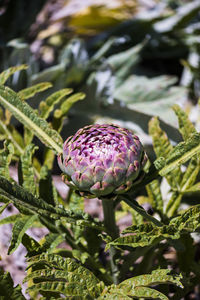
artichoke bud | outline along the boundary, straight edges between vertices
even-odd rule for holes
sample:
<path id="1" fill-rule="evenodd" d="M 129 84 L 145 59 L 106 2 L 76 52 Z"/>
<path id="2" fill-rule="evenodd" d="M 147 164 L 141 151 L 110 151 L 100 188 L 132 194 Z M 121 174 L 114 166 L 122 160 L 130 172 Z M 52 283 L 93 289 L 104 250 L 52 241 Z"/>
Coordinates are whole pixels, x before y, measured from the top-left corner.
<path id="1" fill-rule="evenodd" d="M 134 181 L 137 181 L 146 162 L 147 158 L 142 145 L 138 137 L 130 130 L 111 124 L 106 124 L 102 125 L 96 124 L 79 129 L 74 135 L 69 137 L 64 143 L 63 148 L 63 154 L 58 156 L 58 163 L 64 175 L 62 180 L 68 185 L 81 193 L 81 195 L 86 195 L 92 197 L 98 197 L 107 196 L 111 194 L 116 194 L 123 193 L 130 189 Z"/>

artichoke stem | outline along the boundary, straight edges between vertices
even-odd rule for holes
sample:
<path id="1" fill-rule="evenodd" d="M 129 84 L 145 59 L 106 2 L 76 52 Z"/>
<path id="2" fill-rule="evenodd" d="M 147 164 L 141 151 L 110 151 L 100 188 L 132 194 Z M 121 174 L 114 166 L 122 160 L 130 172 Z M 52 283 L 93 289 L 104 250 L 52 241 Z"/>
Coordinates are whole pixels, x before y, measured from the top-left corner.
<path id="1" fill-rule="evenodd" d="M 115 218 L 115 216 L 114 203 L 112 199 L 102 199 L 102 203 L 104 216 L 104 224 L 107 232 L 111 237 L 113 240 L 117 238 L 119 235 L 119 231 L 116 225 Z M 114 284 L 118 284 L 119 282 L 119 271 L 118 266 L 116 262 L 117 255 L 117 251 L 114 246 L 111 246 L 109 251 L 110 253 L 110 261 L 112 276 Z"/>

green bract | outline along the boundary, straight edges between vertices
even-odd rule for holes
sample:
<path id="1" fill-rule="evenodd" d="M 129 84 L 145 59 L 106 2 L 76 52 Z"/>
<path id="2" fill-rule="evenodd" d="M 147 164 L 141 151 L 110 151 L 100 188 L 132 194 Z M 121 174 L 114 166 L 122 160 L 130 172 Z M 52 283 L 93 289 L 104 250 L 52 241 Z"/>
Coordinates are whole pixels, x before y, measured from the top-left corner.
<path id="1" fill-rule="evenodd" d="M 104 124 L 104 125 L 95 124 L 93 125 L 87 126 L 77 131 L 76 135 L 68 137 L 63 146 L 63 158 L 59 155 L 58 160 L 61 169 L 67 175 L 62 177 L 66 183 L 66 184 L 83 193 L 87 192 L 93 196 L 105 196 L 112 193 L 116 194 L 125 192 L 130 188 L 133 182 L 139 177 L 140 173 L 146 162 L 147 157 L 140 142 L 138 137 L 128 130 L 115 125 Z"/>

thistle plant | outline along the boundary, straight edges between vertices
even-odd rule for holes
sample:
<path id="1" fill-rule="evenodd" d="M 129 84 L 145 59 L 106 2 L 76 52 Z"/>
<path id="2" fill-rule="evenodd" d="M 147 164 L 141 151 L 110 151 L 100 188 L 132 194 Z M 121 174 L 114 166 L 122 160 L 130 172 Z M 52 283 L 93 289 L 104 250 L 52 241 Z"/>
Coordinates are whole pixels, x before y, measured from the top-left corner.
<path id="1" fill-rule="evenodd" d="M 169 295 L 174 300 L 182 299 L 199 286 L 199 259 L 197 255 L 200 224 L 200 207 L 199 200 L 195 198 L 200 192 L 199 176 L 200 172 L 200 135 L 185 113 L 177 104 L 172 108 L 178 118 L 180 132 L 184 141 L 174 146 L 160 126 L 158 118 L 154 117 L 149 123 L 149 132 L 152 138 L 154 151 L 157 158 L 150 162 L 139 139 L 133 132 L 115 125 L 91 125 L 84 127 L 64 142 L 60 134 L 66 114 L 73 103 L 84 98 L 83 94 L 78 93 L 66 98 L 73 91 L 69 89 L 58 90 L 40 103 L 37 113 L 25 100 L 51 87 L 51 83 L 40 83 L 16 93 L 4 85 L 9 76 L 27 66 L 19 66 L 7 70 L 0 74 L 0 103 L 2 107 L 0 111 L 0 140 L 4 142 L 4 148 L 0 150 L 0 189 L 1 213 L 10 205 L 14 205 L 20 213 L 0 219 L 0 225 L 13 222 L 12 235 L 7 254 L 12 254 L 22 242 L 27 251 L 26 260 L 28 266 L 24 282 L 28 283 L 27 293 L 31 299 L 92 299 L 104 300 L 121 299 L 162 299 L 167 300 Z M 22 293 L 19 285 L 14 287 L 10 274 L 0 270 L 0 295 L 9 300 L 26 299 Z M 70 191 L 67 199 L 62 199 L 52 180 L 52 166 L 56 155 L 63 174 L 63 181 L 70 186 Z M 104 214 L 104 223 L 85 212 L 83 197 L 93 200 L 94 196 L 101 200 Z M 47 227 L 49 233 L 38 242 L 26 232 L 29 227 Z M 33 142 L 34 134 L 45 145 L 44 158 L 39 161 L 35 153 L 38 148 Z M 127 213 L 131 214 L 132 224 L 121 232 L 116 223 Z M 164 199 L 159 186 L 164 176 L 170 187 L 169 200 Z M 11 178 L 9 164 L 18 162 L 18 183 Z M 11 123 L 11 114 L 25 126 L 20 133 Z M 172 248 L 175 253 L 174 259 L 169 259 L 165 254 L 170 252 Z M 144 202 L 149 204 L 152 211 L 151 215 L 143 207 Z M 180 205 L 183 200 L 187 205 L 187 210 Z M 187 162 L 186 168 L 179 167 Z M 192 196 L 193 206 L 190 202 Z"/>
<path id="2" fill-rule="evenodd" d="M 104 214 L 104 221 L 107 232 L 111 235 L 113 239 L 117 237 L 118 233 L 115 223 L 114 209 L 112 200 L 115 195 L 127 192 L 131 187 L 133 182 L 142 178 L 141 172 L 147 160 L 143 147 L 138 137 L 128 130 L 115 125 L 106 124 L 102 125 L 97 124 L 85 127 L 79 130 L 75 135 L 70 137 L 64 142 L 63 149 L 63 159 L 60 154 L 58 157 L 59 166 L 64 173 L 63 179 L 66 184 L 74 189 L 79 191 L 82 196 L 97 197 L 102 199 Z M 115 265 L 113 257 L 116 253 L 111 247 L 111 257 L 113 265 L 113 278 L 115 283 L 118 283 L 117 276 L 117 269 Z"/>

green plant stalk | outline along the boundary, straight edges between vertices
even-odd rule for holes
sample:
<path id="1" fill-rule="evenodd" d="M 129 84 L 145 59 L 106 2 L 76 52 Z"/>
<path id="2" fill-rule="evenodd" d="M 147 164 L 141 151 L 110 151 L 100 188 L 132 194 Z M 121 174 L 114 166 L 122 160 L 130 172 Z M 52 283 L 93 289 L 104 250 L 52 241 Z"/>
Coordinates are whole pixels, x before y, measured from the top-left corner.
<path id="1" fill-rule="evenodd" d="M 122 200 L 127 203 L 127 204 L 141 215 L 147 220 L 153 223 L 157 226 L 162 227 L 163 225 L 160 221 L 148 214 L 143 208 L 138 205 L 134 204 L 131 200 L 129 200 L 124 197 L 120 197 L 121 199 Z"/>
<path id="2" fill-rule="evenodd" d="M 182 198 L 182 194 L 178 195 L 174 202 L 169 209 L 167 213 L 167 216 L 170 218 L 174 216 L 178 209 L 180 205 Z"/>
<path id="3" fill-rule="evenodd" d="M 112 199 L 104 199 L 106 198 L 102 199 L 101 198 L 102 202 L 104 217 L 104 224 L 108 234 L 111 236 L 112 240 L 116 239 L 118 237 L 119 233 L 117 226 L 116 227 L 115 216 L 114 203 Z M 116 259 L 117 251 L 114 246 L 111 246 L 109 251 L 110 253 L 110 259 L 111 271 L 114 285 L 119 283 L 119 271 L 118 266 L 116 262 Z"/>

